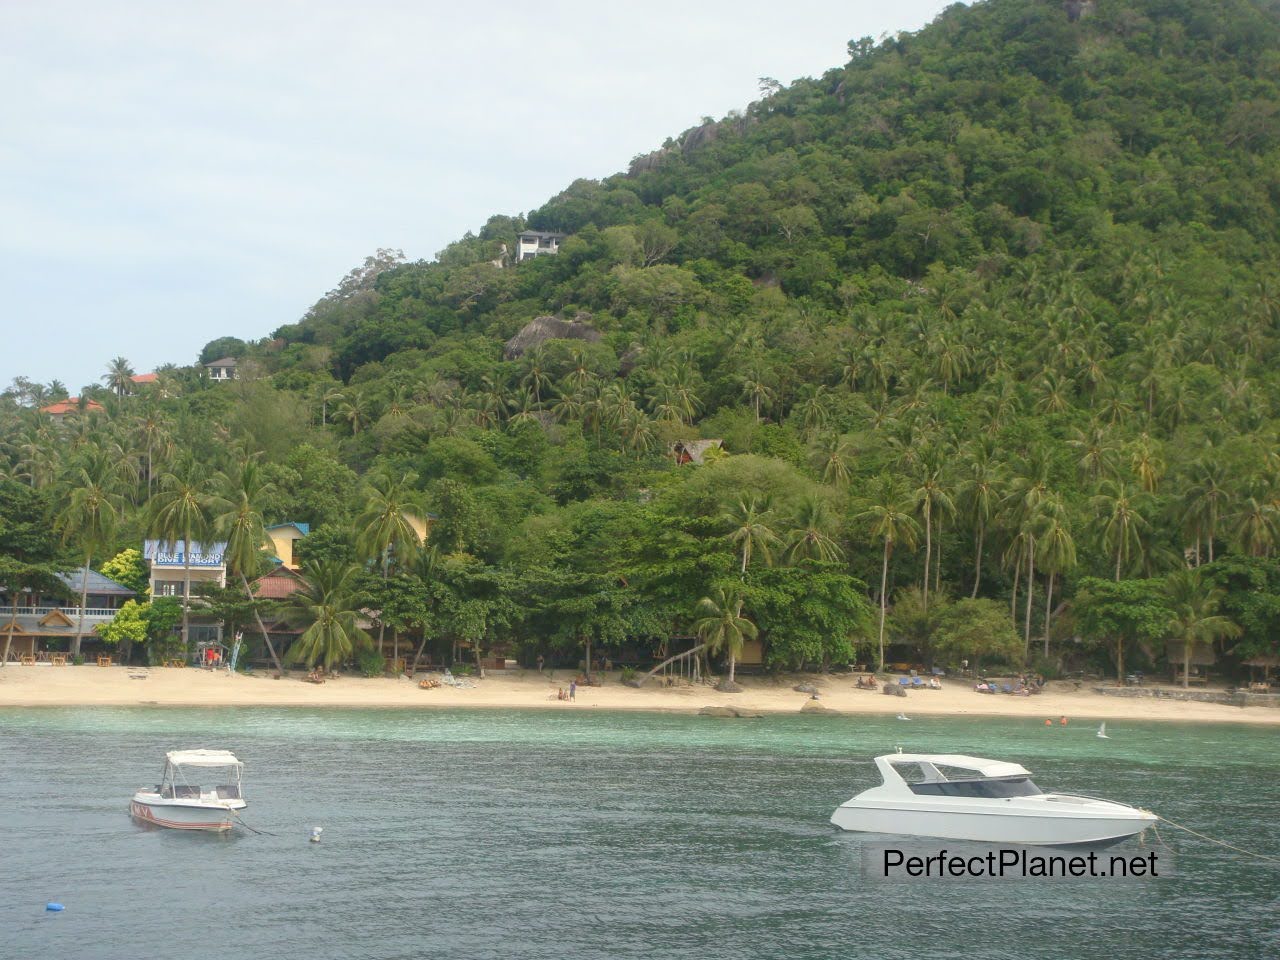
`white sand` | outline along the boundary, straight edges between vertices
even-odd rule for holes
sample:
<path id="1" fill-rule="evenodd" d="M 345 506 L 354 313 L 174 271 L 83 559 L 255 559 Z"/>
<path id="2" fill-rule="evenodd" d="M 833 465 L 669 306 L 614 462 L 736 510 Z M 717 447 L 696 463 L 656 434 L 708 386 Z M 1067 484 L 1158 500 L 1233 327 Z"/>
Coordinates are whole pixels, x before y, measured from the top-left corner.
<path id="1" fill-rule="evenodd" d="M 1084 690 L 1051 689 L 1037 696 L 981 695 L 961 681 L 944 681 L 944 690 L 912 690 L 905 699 L 856 689 L 848 676 L 744 677 L 742 693 L 724 694 L 704 685 L 666 688 L 653 679 L 642 690 L 624 686 L 612 674 L 601 687 L 579 687 L 576 703 L 557 701 L 556 689 L 568 686 L 569 673 L 559 670 L 551 680 L 532 671 L 492 671 L 472 688 L 419 689 L 416 680 L 344 676 L 319 684 L 303 683 L 298 672 L 278 680 L 268 673 L 245 676 L 196 669 L 26 666 L 11 664 L 0 670 L 0 706 L 139 705 L 180 706 L 303 706 L 425 708 L 537 708 L 588 711 L 593 709 L 694 712 L 707 705 L 730 705 L 762 713 L 796 713 L 810 698 L 790 688 L 802 678 L 818 686 L 823 706 L 848 714 L 1009 716 L 1059 720 L 1118 719 L 1280 724 L 1280 709 L 1141 698 L 1115 698 Z M 130 675 L 146 673 L 141 680 Z"/>

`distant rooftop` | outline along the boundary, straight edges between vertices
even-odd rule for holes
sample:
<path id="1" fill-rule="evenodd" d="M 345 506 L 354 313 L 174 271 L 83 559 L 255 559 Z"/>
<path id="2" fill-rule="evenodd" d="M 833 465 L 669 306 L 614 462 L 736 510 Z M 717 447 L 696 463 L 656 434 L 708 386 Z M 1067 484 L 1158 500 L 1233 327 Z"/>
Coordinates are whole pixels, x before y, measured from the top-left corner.
<path id="1" fill-rule="evenodd" d="M 87 586 L 87 593 L 100 595 L 135 596 L 135 591 L 97 572 L 90 569 L 88 573 Z M 61 572 L 54 575 L 70 590 L 78 595 L 82 588 L 82 579 L 84 567 L 71 572 Z"/>
<path id="2" fill-rule="evenodd" d="M 233 367 L 237 366 L 237 359 L 230 357 L 225 357 L 205 364 L 206 367 Z"/>
<path id="3" fill-rule="evenodd" d="M 529 236 L 536 237 L 540 239 L 565 239 L 569 234 L 557 232 L 548 232 L 532 230 L 526 230 L 521 232 L 520 236 L 523 237 Z"/>
<path id="4" fill-rule="evenodd" d="M 55 416 L 59 416 L 79 412 L 79 397 L 73 397 L 40 408 L 40 412 Z M 85 407 L 85 412 L 102 412 L 105 408 L 95 401 L 89 400 Z"/>
<path id="5" fill-rule="evenodd" d="M 306 523 L 290 521 L 266 526 L 267 531 L 278 529 L 282 529 L 288 527 L 294 527 L 305 536 L 310 534 L 310 524 Z"/>
<path id="6" fill-rule="evenodd" d="M 131 377 L 131 380 L 134 384 L 143 385 L 154 383 L 158 380 L 158 374 L 151 372 L 147 373 L 137 374 Z"/>

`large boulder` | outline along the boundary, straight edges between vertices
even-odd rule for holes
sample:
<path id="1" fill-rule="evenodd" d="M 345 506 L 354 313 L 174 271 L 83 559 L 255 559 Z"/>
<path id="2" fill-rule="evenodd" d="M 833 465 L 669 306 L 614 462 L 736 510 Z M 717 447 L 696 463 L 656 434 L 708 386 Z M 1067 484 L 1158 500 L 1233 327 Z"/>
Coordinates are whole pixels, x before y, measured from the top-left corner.
<path id="1" fill-rule="evenodd" d="M 504 357 L 508 360 L 516 359 L 535 347 L 554 339 L 576 339 L 592 342 L 601 340 L 601 333 L 582 317 L 570 321 L 547 315 L 538 317 L 528 323 L 504 345 Z"/>
<path id="2" fill-rule="evenodd" d="M 740 707 L 716 705 L 709 705 L 700 709 L 699 715 L 726 718 L 736 718 L 749 719 L 762 717 L 761 713 Z"/>
<path id="3" fill-rule="evenodd" d="M 823 714 L 834 715 L 840 713 L 837 710 L 830 708 L 815 700 L 812 699 L 805 702 L 800 709 L 800 713 L 811 714 Z"/>
<path id="4" fill-rule="evenodd" d="M 719 692 L 732 693 L 742 692 L 744 688 L 736 682 L 724 678 L 717 682 L 714 688 Z"/>
<path id="5" fill-rule="evenodd" d="M 810 682 L 802 682 L 792 686 L 794 691 L 813 695 L 820 693 L 816 685 Z"/>

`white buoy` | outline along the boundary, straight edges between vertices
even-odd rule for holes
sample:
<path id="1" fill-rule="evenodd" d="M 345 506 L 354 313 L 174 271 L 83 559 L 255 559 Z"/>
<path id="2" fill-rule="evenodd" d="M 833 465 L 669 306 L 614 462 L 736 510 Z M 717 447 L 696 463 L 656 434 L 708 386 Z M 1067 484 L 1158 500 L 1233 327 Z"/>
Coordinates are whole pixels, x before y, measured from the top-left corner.
<path id="1" fill-rule="evenodd" d="M 311 831 L 310 842 L 315 843 L 320 842 L 323 828 L 319 826 L 314 826 Z"/>
<path id="2" fill-rule="evenodd" d="M 1110 739 L 1106 732 L 1106 725 L 1104 721 L 1100 726 L 1096 734 L 1097 737 L 1103 739 Z"/>

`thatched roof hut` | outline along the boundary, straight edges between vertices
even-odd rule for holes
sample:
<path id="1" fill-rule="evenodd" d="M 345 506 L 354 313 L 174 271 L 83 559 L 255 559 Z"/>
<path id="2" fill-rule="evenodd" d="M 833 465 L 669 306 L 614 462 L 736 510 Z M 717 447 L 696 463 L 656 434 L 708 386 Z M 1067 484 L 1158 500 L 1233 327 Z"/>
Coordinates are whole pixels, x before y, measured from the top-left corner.
<path id="1" fill-rule="evenodd" d="M 595 343 L 601 339 L 601 333 L 584 320 L 578 319 L 567 321 L 549 315 L 535 318 L 523 327 L 516 335 L 506 342 L 504 349 L 504 357 L 509 360 L 516 359 L 525 353 L 549 340 L 560 339 L 577 339 Z"/>
<path id="2" fill-rule="evenodd" d="M 696 440 L 677 440 L 670 445 L 669 452 L 678 464 L 694 463 L 699 464 L 703 463 L 708 452 L 712 450 L 724 451 L 724 441 L 719 439 L 698 439 Z"/>

